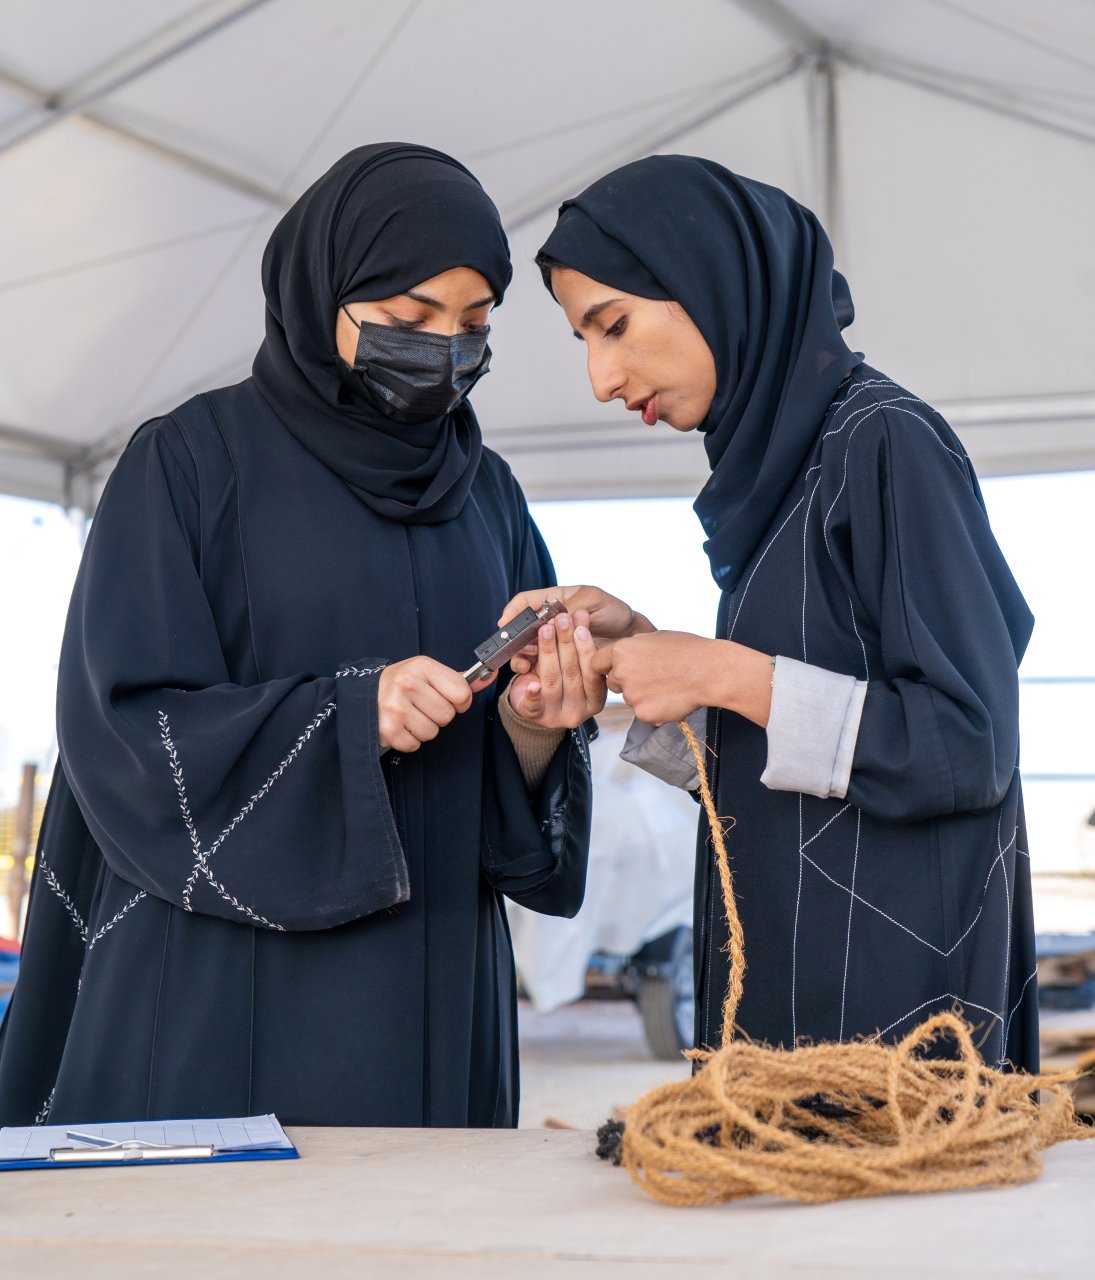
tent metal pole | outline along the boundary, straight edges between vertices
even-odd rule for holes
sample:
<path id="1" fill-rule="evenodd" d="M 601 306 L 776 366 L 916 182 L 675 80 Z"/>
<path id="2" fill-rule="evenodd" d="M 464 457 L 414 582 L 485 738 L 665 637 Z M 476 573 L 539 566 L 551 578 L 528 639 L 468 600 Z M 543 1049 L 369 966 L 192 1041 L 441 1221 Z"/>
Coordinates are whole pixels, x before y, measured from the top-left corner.
<path id="1" fill-rule="evenodd" d="M 78 117 L 82 122 L 174 165 L 191 171 L 217 184 L 259 201 L 265 205 L 280 209 L 288 209 L 295 199 L 292 195 L 267 186 L 244 175 L 197 156 L 179 150 L 155 138 L 129 126 L 118 124 L 98 113 L 84 112 Z"/>
<path id="2" fill-rule="evenodd" d="M 292 196 L 264 185 L 246 176 L 202 158 L 181 151 L 128 125 L 117 122 L 96 111 L 86 110 L 75 113 L 75 119 L 129 144 L 135 145 L 159 158 L 198 173 L 210 180 L 275 207 L 286 208 L 292 203 Z M 0 69 L 0 85 L 5 91 L 41 103 L 47 96 L 45 92 Z M 3 129 L 0 127 L 0 153 L 16 145 L 21 138 L 5 143 Z"/>
<path id="3" fill-rule="evenodd" d="M 87 446 L 74 444 L 35 432 L 0 424 L 0 447 L 68 464 L 77 462 L 83 458 L 87 452 Z"/>
<path id="4" fill-rule="evenodd" d="M 735 7 L 749 15 L 801 53 L 814 55 L 886 76 L 1071 138 L 1090 143 L 1095 142 L 1095 130 L 1042 114 L 1023 95 L 1003 86 L 996 86 L 970 78 L 962 78 L 899 60 L 869 49 L 833 43 L 799 16 L 777 0 L 729 0 Z M 990 26 L 1023 42 L 1025 37 L 986 20 L 983 16 L 962 12 L 967 19 Z M 1036 46 L 1071 61 L 1062 51 L 1035 41 Z"/>
<path id="5" fill-rule="evenodd" d="M 106 96 L 180 54 L 268 0 L 207 0 L 175 21 L 61 89 L 53 92 L 38 89 L 34 94 L 36 104 L 0 129 L 0 152 L 89 107 Z M 25 96 L 31 87 L 21 83 L 21 91 Z"/>
<path id="6" fill-rule="evenodd" d="M 819 53 L 828 45 L 826 39 L 798 15 L 775 0 L 730 0 L 734 7 L 747 13 L 762 25 L 789 43 L 798 53 Z"/>
<path id="7" fill-rule="evenodd" d="M 970 78 L 955 77 L 916 64 L 903 62 L 870 50 L 845 46 L 834 50 L 835 55 L 848 66 L 883 76 L 976 107 L 1088 144 L 1095 144 L 1095 129 L 1040 113 L 1036 105 L 1008 88 Z"/>
<path id="8" fill-rule="evenodd" d="M 753 69 L 760 76 L 749 84 L 742 86 L 743 75 L 735 78 L 732 90 L 724 85 L 699 105 L 673 115 L 578 168 L 505 211 L 502 219 L 508 234 L 512 234 L 607 172 L 624 164 L 652 153 L 720 116 L 798 72 L 806 61 L 805 55 L 795 54 Z"/>
<path id="9" fill-rule="evenodd" d="M 842 261 L 844 250 L 843 236 L 844 232 L 842 198 L 838 80 L 839 69 L 837 59 L 827 55 L 819 64 L 821 79 L 821 108 L 822 175 L 824 204 L 824 224 L 834 251 L 834 257 Z"/>
<path id="10" fill-rule="evenodd" d="M 211 0 L 59 91 L 51 92 L 0 69 L 0 85 L 33 104 L 30 109 L 0 128 L 0 154 L 66 119 L 76 116 L 92 127 L 223 186 L 276 208 L 287 208 L 292 202 L 292 197 L 240 173 L 203 158 L 182 151 L 157 138 L 91 109 L 97 101 L 173 58 L 268 0 Z"/>

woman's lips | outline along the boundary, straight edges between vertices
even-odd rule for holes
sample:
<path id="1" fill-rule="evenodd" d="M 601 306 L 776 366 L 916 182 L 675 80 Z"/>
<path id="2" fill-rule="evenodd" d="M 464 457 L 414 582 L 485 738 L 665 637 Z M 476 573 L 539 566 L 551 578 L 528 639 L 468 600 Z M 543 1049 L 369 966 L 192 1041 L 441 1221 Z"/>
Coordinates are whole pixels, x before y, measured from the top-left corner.
<path id="1" fill-rule="evenodd" d="M 644 423 L 650 427 L 657 422 L 657 413 L 656 402 L 658 393 L 654 392 L 648 398 L 626 402 L 627 411 L 640 411 Z"/>

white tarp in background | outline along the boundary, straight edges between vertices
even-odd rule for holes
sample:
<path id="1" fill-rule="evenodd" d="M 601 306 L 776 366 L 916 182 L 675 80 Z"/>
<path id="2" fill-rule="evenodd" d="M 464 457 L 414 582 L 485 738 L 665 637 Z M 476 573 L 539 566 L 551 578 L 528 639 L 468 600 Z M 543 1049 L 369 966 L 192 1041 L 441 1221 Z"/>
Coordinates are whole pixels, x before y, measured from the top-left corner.
<path id="1" fill-rule="evenodd" d="M 591 746 L 594 802 L 586 896 L 580 912 L 571 920 L 537 914 L 506 900 L 517 969 L 535 1007 L 544 1013 L 582 997 L 588 958 L 598 950 L 629 957 L 644 943 L 682 925 L 691 926 L 698 807 L 689 794 L 668 786 L 618 758 L 627 729 L 604 727 Z"/>
<path id="2" fill-rule="evenodd" d="M 497 201 L 511 234 L 517 279 L 494 323 L 492 372 L 474 395 L 487 438 L 510 460 L 530 497 L 694 494 L 707 472 L 701 442 L 592 401 L 580 351 L 530 265 L 560 200 L 620 163 L 657 151 L 699 152 L 787 190 L 822 214 L 860 315 L 848 336 L 871 362 L 945 410 L 984 475 L 1095 467 L 1095 3 L 1079 0 L 553 0 L 551 7 L 510 0 L 8 0 L 0 8 L 0 490 L 90 508 L 118 450 L 138 424 L 203 388 L 245 377 L 262 334 L 261 249 L 280 212 L 340 155 L 357 144 L 400 137 L 440 147 L 468 163 Z"/>

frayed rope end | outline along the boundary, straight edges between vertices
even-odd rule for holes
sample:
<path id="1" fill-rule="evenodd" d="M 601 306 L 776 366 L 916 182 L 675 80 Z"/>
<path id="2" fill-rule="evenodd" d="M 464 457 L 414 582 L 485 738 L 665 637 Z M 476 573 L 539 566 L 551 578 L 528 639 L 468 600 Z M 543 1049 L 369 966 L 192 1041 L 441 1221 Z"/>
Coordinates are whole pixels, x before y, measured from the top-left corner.
<path id="1" fill-rule="evenodd" d="M 622 1161 L 622 1141 L 625 1127 L 624 1122 L 609 1118 L 597 1131 L 598 1144 L 596 1148 L 596 1154 L 599 1159 L 610 1161 L 614 1166 L 619 1166 Z"/>

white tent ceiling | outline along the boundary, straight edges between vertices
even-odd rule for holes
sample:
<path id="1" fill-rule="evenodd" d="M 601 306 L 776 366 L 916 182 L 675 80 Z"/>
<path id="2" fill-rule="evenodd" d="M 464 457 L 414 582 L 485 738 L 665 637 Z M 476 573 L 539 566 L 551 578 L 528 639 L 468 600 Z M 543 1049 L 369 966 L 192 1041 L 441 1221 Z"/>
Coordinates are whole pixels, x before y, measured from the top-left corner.
<path id="1" fill-rule="evenodd" d="M 651 152 L 695 152 L 787 190 L 822 214 L 860 315 L 848 336 L 872 363 L 941 407 L 985 474 L 1095 467 L 1095 4 L 1087 0 L 551 0 L 123 0 L 6 0 L 0 11 L 0 490 L 88 507 L 134 426 L 202 389 L 245 377 L 262 332 L 260 253 L 277 216 L 341 154 L 362 142 L 399 138 L 441 147 L 470 165 L 496 200 L 510 232 L 517 278 L 493 328 L 494 369 L 474 395 L 487 440 L 509 458 L 531 497 L 695 493 L 707 472 L 700 442 L 592 401 L 581 353 L 530 264 L 561 200 L 615 165 Z"/>

